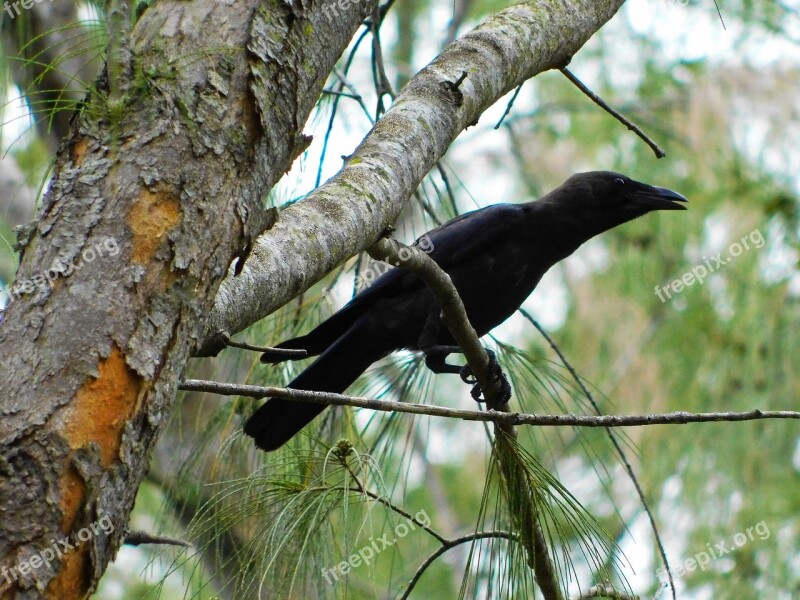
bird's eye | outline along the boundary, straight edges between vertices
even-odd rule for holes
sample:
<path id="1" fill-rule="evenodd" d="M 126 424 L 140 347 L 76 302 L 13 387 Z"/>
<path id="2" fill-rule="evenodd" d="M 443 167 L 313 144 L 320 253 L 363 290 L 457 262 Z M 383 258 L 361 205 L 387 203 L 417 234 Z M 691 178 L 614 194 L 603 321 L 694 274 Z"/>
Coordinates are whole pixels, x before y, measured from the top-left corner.
<path id="1" fill-rule="evenodd" d="M 614 178 L 613 184 L 618 187 L 621 187 L 625 185 L 625 181 L 621 178 L 616 178 L 615 180 Z"/>

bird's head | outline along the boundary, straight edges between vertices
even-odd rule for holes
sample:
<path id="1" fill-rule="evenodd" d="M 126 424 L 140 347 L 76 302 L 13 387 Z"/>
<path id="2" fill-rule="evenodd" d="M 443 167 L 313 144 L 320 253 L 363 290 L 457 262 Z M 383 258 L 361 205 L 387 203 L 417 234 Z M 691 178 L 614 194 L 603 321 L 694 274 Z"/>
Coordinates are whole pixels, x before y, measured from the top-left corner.
<path id="1" fill-rule="evenodd" d="M 581 223 L 590 232 L 595 235 L 656 210 L 685 210 L 686 198 L 680 194 L 671 190 L 642 183 L 618 173 L 607 171 L 595 171 L 576 174 L 572 176 L 561 186 L 542 199 Z"/>

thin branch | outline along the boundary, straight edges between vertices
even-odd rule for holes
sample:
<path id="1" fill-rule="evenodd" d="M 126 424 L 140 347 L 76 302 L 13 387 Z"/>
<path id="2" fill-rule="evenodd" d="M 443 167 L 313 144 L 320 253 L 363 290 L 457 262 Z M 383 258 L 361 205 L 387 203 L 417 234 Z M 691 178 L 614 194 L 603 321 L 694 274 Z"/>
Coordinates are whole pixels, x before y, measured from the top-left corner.
<path id="1" fill-rule="evenodd" d="M 354 85 L 348 81 L 345 74 L 340 71 L 337 67 L 334 67 L 333 72 L 339 81 L 340 82 L 339 89 L 339 94 L 343 88 L 348 89 L 353 99 L 356 99 L 362 110 L 371 124 L 374 124 L 375 120 L 371 114 L 363 99 L 362 93 L 361 95 Z"/>
<path id="2" fill-rule="evenodd" d="M 147 544 L 157 544 L 179 546 L 191 548 L 192 544 L 184 540 L 177 538 L 156 535 L 141 531 L 131 531 L 126 534 L 123 542 L 125 545 L 136 546 Z"/>
<path id="3" fill-rule="evenodd" d="M 383 96 L 387 94 L 394 100 L 396 96 L 386 74 L 380 37 L 380 29 L 383 19 L 380 6 L 376 5 L 373 11 L 372 17 L 369 24 L 372 35 L 372 45 L 373 75 L 377 97 L 376 118 L 379 118 L 385 111 Z"/>
<path id="4" fill-rule="evenodd" d="M 447 34 L 445 40 L 445 44 L 449 44 L 455 40 L 457 36 L 458 30 L 465 19 L 469 9 L 472 0 L 453 0 L 453 15 L 448 27 Z"/>
<path id="5" fill-rule="evenodd" d="M 341 463 L 348 472 L 356 483 L 358 492 L 363 494 L 382 504 L 394 512 L 404 517 L 418 526 L 440 542 L 443 545 L 448 543 L 448 540 L 429 526 L 427 526 L 402 508 L 394 504 L 386 498 L 376 493 L 369 490 L 365 487 L 347 462 L 345 457 L 341 457 Z"/>
<path id="6" fill-rule="evenodd" d="M 448 274 L 441 269 L 428 255 L 415 248 L 406 246 L 394 240 L 382 238 L 368 249 L 368 253 L 377 260 L 382 260 L 394 265 L 399 265 L 412 271 L 428 286 L 441 310 L 443 321 L 461 350 L 487 401 L 487 405 L 496 408 L 503 404 L 501 384 L 500 380 L 490 380 L 487 373 L 490 362 L 488 354 L 481 344 L 479 337 L 469 321 L 462 301 Z"/>
<path id="7" fill-rule="evenodd" d="M 507 106 L 503 114 L 493 129 L 499 129 L 502 124 L 508 115 L 509 115 L 514 103 L 522 88 L 524 83 L 518 86 L 515 90 L 512 96 L 507 104 Z"/>
<path id="8" fill-rule="evenodd" d="M 343 97 L 361 101 L 362 97 L 358 95 L 347 92 L 343 92 L 329 89 L 323 89 L 322 92 L 323 95 L 329 95 Z"/>
<path id="9" fill-rule="evenodd" d="M 407 598 L 426 569 L 440 556 L 447 551 L 465 542 L 488 538 L 500 538 L 512 541 L 520 541 L 517 535 L 503 531 L 478 532 L 453 539 L 448 539 L 420 521 L 402 508 L 394 504 L 388 499 L 369 490 L 363 485 L 347 460 L 347 454 L 338 456 L 341 464 L 348 472 L 357 486 L 355 490 L 351 488 L 340 488 L 345 491 L 361 493 L 384 505 L 391 510 L 411 521 L 437 540 L 442 545 L 425 560 L 414 575 L 402 597 Z"/>
<path id="10" fill-rule="evenodd" d="M 218 337 L 226 346 L 233 347 L 255 352 L 268 353 L 278 357 L 294 358 L 295 359 L 306 357 L 308 353 L 303 349 L 289 349 L 269 347 L 252 345 L 244 342 L 236 342 L 232 340 L 227 332 L 219 332 Z"/>
<path id="11" fill-rule="evenodd" d="M 607 433 L 624 467 L 636 490 L 650 523 L 656 541 L 660 556 L 666 570 L 672 592 L 673 600 L 677 600 L 673 577 L 664 546 L 656 522 L 637 477 L 620 444 L 611 429 L 607 428 Z M 530 322 L 545 339 L 567 369 L 598 415 L 602 414 L 599 406 L 579 375 L 554 341 L 534 318 L 524 309 L 518 309 L 522 316 Z"/>
<path id="12" fill-rule="evenodd" d="M 725 412 L 691 413 L 682 411 L 645 415 L 541 415 L 533 413 L 500 412 L 495 410 L 476 411 L 453 409 L 435 405 L 423 405 L 351 396 L 340 394 L 275 387 L 225 383 L 211 381 L 188 379 L 179 384 L 178 389 L 185 391 L 198 391 L 230 396 L 240 396 L 256 398 L 273 397 L 291 401 L 362 408 L 386 412 L 406 413 L 459 419 L 469 421 L 505 423 L 511 425 L 523 425 L 553 427 L 627 427 L 714 422 L 733 422 L 772 419 L 800 419 L 800 411 L 770 411 L 757 409 L 743 412 Z"/>
<path id="13" fill-rule="evenodd" d="M 666 156 L 665 152 L 636 125 L 610 106 L 584 84 L 568 69 L 566 67 L 559 69 L 573 84 L 593 101 L 632 131 L 646 143 L 654 152 L 657 158 L 662 158 Z"/>
<path id="14" fill-rule="evenodd" d="M 406 590 L 400 598 L 400 600 L 407 600 L 410 594 L 421 577 L 430 565 L 440 556 L 449 550 L 464 543 L 484 539 L 497 538 L 512 541 L 518 541 L 518 538 L 512 533 L 504 531 L 490 531 L 488 532 L 478 532 L 450 540 L 448 540 L 438 549 L 431 554 L 419 567 L 410 581 Z"/>
<path id="15" fill-rule="evenodd" d="M 450 202 L 454 217 L 459 215 L 458 207 L 457 207 L 455 195 L 444 167 L 440 160 L 436 165 L 437 170 L 444 184 Z"/>
<path id="16" fill-rule="evenodd" d="M 713 0 L 720 20 L 722 24 L 724 30 L 727 30 L 722 16 L 721 13 L 717 0 Z"/>
<path id="17" fill-rule="evenodd" d="M 428 215 L 437 228 L 439 226 L 443 223 L 436 214 L 431 206 L 421 194 L 419 190 L 416 190 L 413 194 L 414 198 L 422 208 L 424 212 Z"/>
<path id="18" fill-rule="evenodd" d="M 337 111 L 340 96 L 334 96 L 334 100 L 332 104 L 331 111 L 323 141 L 314 188 L 316 188 L 320 186 L 324 162 Z M 367 26 L 356 40 L 349 54 L 342 71 L 343 75 L 341 77 L 338 72 L 336 73 L 339 80 L 338 89 L 341 90 L 347 85 L 345 79 L 357 51 L 361 43 L 370 31 Z M 368 110 L 366 115 L 370 116 Z"/>

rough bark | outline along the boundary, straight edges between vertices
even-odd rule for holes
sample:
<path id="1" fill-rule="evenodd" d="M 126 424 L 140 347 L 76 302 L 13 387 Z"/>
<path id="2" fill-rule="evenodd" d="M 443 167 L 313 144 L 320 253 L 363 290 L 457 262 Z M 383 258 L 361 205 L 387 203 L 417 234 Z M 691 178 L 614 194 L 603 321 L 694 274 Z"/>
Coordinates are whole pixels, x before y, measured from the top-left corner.
<path id="1" fill-rule="evenodd" d="M 267 315 L 310 287 L 337 265 L 374 243 L 388 226 L 393 224 L 407 199 L 461 131 L 477 122 L 483 111 L 510 90 L 542 71 L 565 66 L 579 49 L 619 8 L 625 0 L 537 0 L 503 10 L 446 48 L 432 63 L 416 75 L 398 96 L 396 102 L 354 152 L 339 173 L 304 199 L 285 210 L 276 226 L 258 240 L 240 276 L 227 279 L 221 286 L 199 355 L 213 355 L 221 349 L 218 332 L 236 333 Z M 452 85 L 465 71 L 468 76 L 456 89 Z"/>
<path id="2" fill-rule="evenodd" d="M 263 210 L 261 200 L 307 143 L 300 132 L 328 74 L 372 2 L 335 15 L 281 2 L 219 2 L 162 0 L 146 10 L 132 31 L 126 31 L 125 3 L 111 6 L 112 41 L 106 73 L 97 83 L 57 157 L 54 178 L 34 226 L 21 240 L 23 250 L 14 293 L 0 329 L 0 507 L 0 597 L 77 599 L 89 595 L 122 541 L 138 486 L 147 471 L 152 446 L 170 408 L 191 350 L 196 346 L 219 284 L 235 257 L 244 255 L 253 238 L 272 225 L 273 214 Z M 54 544 L 64 551 L 44 562 Z M 96 527 L 103 518 L 114 530 Z"/>

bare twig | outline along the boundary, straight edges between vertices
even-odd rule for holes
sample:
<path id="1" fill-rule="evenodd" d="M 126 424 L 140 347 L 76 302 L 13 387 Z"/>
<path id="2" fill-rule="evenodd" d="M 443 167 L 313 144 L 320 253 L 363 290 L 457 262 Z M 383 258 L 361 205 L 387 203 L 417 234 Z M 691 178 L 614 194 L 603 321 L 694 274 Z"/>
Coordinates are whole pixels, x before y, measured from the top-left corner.
<path id="1" fill-rule="evenodd" d="M 732 422 L 771 419 L 800 419 L 800 411 L 768 411 L 757 409 L 744 412 L 720 412 L 700 413 L 678 412 L 643 415 L 540 415 L 533 413 L 500 412 L 495 410 L 477 411 L 454 409 L 433 405 L 421 405 L 351 396 L 340 394 L 275 387 L 225 383 L 210 381 L 189 379 L 182 382 L 177 388 L 186 391 L 198 391 L 230 396 L 240 396 L 256 398 L 272 397 L 292 401 L 363 408 L 387 412 L 407 413 L 460 419 L 468 421 L 497 422 L 518 425 L 561 427 L 567 426 L 582 427 L 623 427 L 710 422 Z"/>
<path id="2" fill-rule="evenodd" d="M 445 44 L 449 44 L 455 40 L 457 36 L 458 30 L 463 22 L 468 12 L 470 5 L 473 0 L 454 0 L 453 5 L 453 15 L 448 27 L 447 34 L 445 40 Z"/>
<path id="3" fill-rule="evenodd" d="M 364 113 L 371 124 L 374 124 L 375 120 L 369 111 L 361 95 L 353 84 L 349 82 L 344 73 L 339 70 L 338 67 L 334 67 L 333 72 L 339 81 L 339 94 L 344 87 L 348 90 L 352 98 L 356 100 Z"/>
<path id="4" fill-rule="evenodd" d="M 438 161 L 436 165 L 437 170 L 443 182 L 446 189 L 453 213 L 453 216 L 458 216 L 459 214 L 458 208 L 456 202 L 455 195 L 450 183 L 449 178 L 441 161 Z"/>
<path id="5" fill-rule="evenodd" d="M 580 90 L 594 102 L 613 116 L 644 141 L 654 152 L 657 158 L 662 158 L 666 155 L 664 151 L 636 125 L 610 106 L 601 98 L 580 81 L 571 71 L 564 67 L 559 70 Z"/>
<path id="6" fill-rule="evenodd" d="M 330 137 L 337 111 L 340 96 L 334 96 L 334 100 L 332 104 L 331 112 L 325 134 L 323 139 L 323 143 L 314 187 L 319 187 L 322 175 L 322 171 Z M 337 77 L 339 77 L 339 83 L 336 88 L 341 91 L 346 85 L 345 78 L 354 59 L 357 51 L 361 43 L 370 31 L 367 26 L 354 43 L 351 49 L 342 71 L 342 76 L 337 71 Z"/>
<path id="7" fill-rule="evenodd" d="M 491 531 L 487 532 L 478 532 L 450 540 L 446 541 L 423 562 L 414 574 L 400 600 L 407 600 L 420 578 L 431 564 L 440 556 L 449 550 L 461 544 L 482 539 L 488 539 L 492 538 L 507 539 L 513 541 L 518 541 L 518 538 L 512 533 L 504 531 Z"/>
<path id="8" fill-rule="evenodd" d="M 329 95 L 343 97 L 358 100 L 362 100 L 362 97 L 360 95 L 356 95 L 349 92 L 344 92 L 333 90 L 327 89 L 323 89 L 322 92 L 323 95 Z"/>
<path id="9" fill-rule="evenodd" d="M 243 342 L 236 342 L 232 340 L 227 332 L 219 332 L 218 337 L 226 346 L 233 347 L 255 352 L 268 353 L 278 356 L 284 356 L 287 358 L 302 358 L 307 356 L 307 351 L 303 349 L 289 349 L 269 347 L 251 345 Z"/>
<path id="10" fill-rule="evenodd" d="M 376 118 L 379 118 L 385 111 L 385 107 L 383 101 L 383 96 L 387 94 L 394 100 L 395 96 L 392 86 L 386 74 L 380 37 L 380 29 L 383 17 L 381 11 L 381 7 L 377 4 L 373 11 L 372 17 L 369 23 L 372 36 L 372 45 L 373 75 L 377 97 Z"/>
<path id="11" fill-rule="evenodd" d="M 719 17 L 722 24 L 724 30 L 728 30 L 727 29 L 724 22 L 717 0 L 713 0 Z"/>
<path id="12" fill-rule="evenodd" d="M 348 472 L 356 484 L 356 490 L 388 508 L 412 522 L 437 540 L 442 544 L 447 544 L 448 540 L 431 527 L 426 525 L 414 516 L 401 507 L 394 504 L 387 498 L 369 490 L 365 487 L 347 462 L 346 457 L 342 457 L 341 460 L 343 466 Z"/>
<path id="13" fill-rule="evenodd" d="M 365 487 L 350 465 L 347 460 L 348 453 L 339 451 L 337 455 L 342 465 L 350 475 L 356 484 L 355 490 L 351 488 L 340 488 L 344 491 L 361 493 L 378 502 L 412 522 L 433 537 L 440 543 L 440 547 L 435 551 L 422 563 L 409 583 L 402 597 L 407 598 L 410 594 L 426 569 L 440 556 L 447 551 L 464 543 L 481 539 L 494 538 L 507 539 L 513 541 L 519 541 L 518 536 L 505 531 L 478 532 L 453 539 L 448 539 L 404 509 L 392 503 L 389 499 L 375 493 Z"/>
<path id="14" fill-rule="evenodd" d="M 136 546 L 147 544 L 154 544 L 169 545 L 185 547 L 192 547 L 192 544 L 184 540 L 177 538 L 156 535 L 141 531 L 131 531 L 126 534 L 123 542 L 125 545 Z"/>
<path id="15" fill-rule="evenodd" d="M 374 258 L 407 268 L 416 274 L 431 290 L 442 312 L 442 320 L 461 349 L 487 401 L 487 405 L 496 408 L 503 404 L 500 380 L 490 380 L 487 373 L 490 362 L 489 358 L 468 318 L 462 301 L 448 274 L 441 269 L 428 255 L 412 247 L 405 246 L 394 240 L 383 238 L 368 249 L 369 254 Z"/>
<path id="16" fill-rule="evenodd" d="M 520 92 L 524 84 L 524 83 L 518 86 L 515 90 L 509 101 L 503 114 L 493 129 L 499 129 L 502 124 L 510 112 L 516 99 Z"/>

